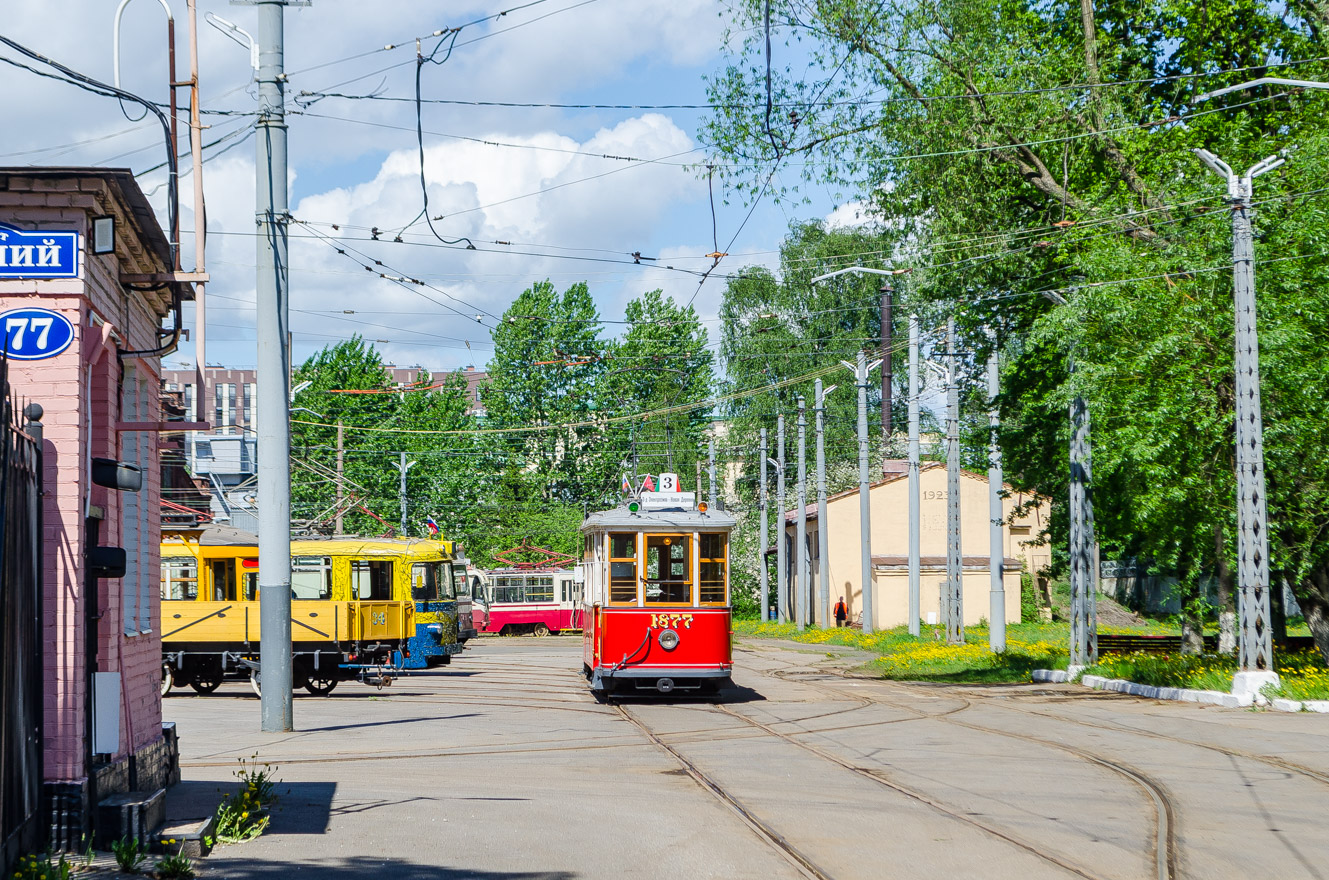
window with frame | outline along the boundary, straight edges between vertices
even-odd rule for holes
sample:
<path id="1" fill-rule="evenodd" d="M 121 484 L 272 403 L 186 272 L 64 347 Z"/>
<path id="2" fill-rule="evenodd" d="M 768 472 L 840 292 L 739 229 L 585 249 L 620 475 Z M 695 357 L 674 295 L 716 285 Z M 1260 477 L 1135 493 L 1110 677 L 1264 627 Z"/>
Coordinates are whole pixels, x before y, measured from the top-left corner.
<path id="1" fill-rule="evenodd" d="M 554 602 L 554 580 L 553 576 L 533 575 L 527 578 L 524 601 L 528 603 Z"/>
<path id="2" fill-rule="evenodd" d="M 646 604 L 691 604 L 691 594 L 690 535 L 655 535 L 646 537 L 646 560 L 644 577 Z"/>
<path id="3" fill-rule="evenodd" d="M 472 597 L 472 584 L 467 575 L 466 566 L 461 564 L 452 564 L 454 591 L 456 597 L 460 599 Z"/>
<path id="4" fill-rule="evenodd" d="M 165 600 L 193 600 L 197 598 L 197 566 L 194 558 L 182 557 L 166 557 L 161 560 L 161 598 Z"/>
<path id="5" fill-rule="evenodd" d="M 325 600 L 331 597 L 332 572 L 331 557 L 293 557 L 291 563 L 291 586 L 293 599 L 310 600 Z"/>
<path id="6" fill-rule="evenodd" d="M 524 578 L 520 576 L 502 576 L 494 578 L 493 603 L 521 603 L 524 584 Z"/>
<path id="7" fill-rule="evenodd" d="M 214 601 L 235 601 L 237 597 L 237 583 L 235 573 L 235 561 L 231 559 L 213 559 L 209 563 L 212 585 L 211 584 L 212 594 L 210 598 Z"/>
<path id="8" fill-rule="evenodd" d="M 392 598 L 393 561 L 388 560 L 351 560 L 351 581 L 353 598 L 363 600 L 387 601 Z"/>
<path id="9" fill-rule="evenodd" d="M 609 535 L 609 564 L 610 568 L 609 591 L 609 604 L 636 604 L 637 596 L 637 533 L 617 533 Z"/>
<path id="10" fill-rule="evenodd" d="M 712 533 L 704 533 L 699 535 L 699 603 L 705 605 L 726 605 L 727 535 Z"/>
<path id="11" fill-rule="evenodd" d="M 438 562 L 433 564 L 435 568 L 440 601 L 454 601 L 457 596 L 455 574 L 452 566 L 446 562 Z"/>
<path id="12" fill-rule="evenodd" d="M 411 578 L 412 600 L 419 602 L 436 601 L 438 597 L 436 570 L 434 564 L 424 563 L 414 563 L 411 569 Z"/>

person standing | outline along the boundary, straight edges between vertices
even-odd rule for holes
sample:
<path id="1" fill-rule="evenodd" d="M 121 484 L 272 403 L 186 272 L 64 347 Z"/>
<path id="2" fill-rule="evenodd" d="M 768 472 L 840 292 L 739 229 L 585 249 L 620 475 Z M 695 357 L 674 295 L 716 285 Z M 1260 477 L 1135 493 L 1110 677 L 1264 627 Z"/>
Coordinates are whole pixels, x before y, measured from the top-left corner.
<path id="1" fill-rule="evenodd" d="M 844 627 L 847 615 L 847 609 L 843 598 L 839 598 L 835 607 L 834 612 L 837 627 Z"/>

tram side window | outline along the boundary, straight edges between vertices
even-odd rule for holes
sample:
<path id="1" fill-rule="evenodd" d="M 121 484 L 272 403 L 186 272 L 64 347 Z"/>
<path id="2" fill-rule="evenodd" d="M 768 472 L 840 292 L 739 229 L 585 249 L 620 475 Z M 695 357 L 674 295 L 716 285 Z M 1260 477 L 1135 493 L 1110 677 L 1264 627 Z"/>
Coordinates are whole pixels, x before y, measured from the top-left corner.
<path id="1" fill-rule="evenodd" d="M 235 601 L 237 597 L 237 591 L 234 560 L 228 559 L 211 560 L 209 564 L 212 581 L 212 601 Z"/>
<path id="2" fill-rule="evenodd" d="M 497 577 L 494 582 L 493 603 L 520 603 L 522 598 L 524 578 L 518 577 Z"/>
<path id="3" fill-rule="evenodd" d="M 163 558 L 161 562 L 161 598 L 165 600 L 193 600 L 197 598 L 197 567 L 194 559 L 186 558 Z"/>
<path id="4" fill-rule="evenodd" d="M 412 565 L 411 583 L 412 589 L 412 600 L 417 601 L 434 601 L 438 599 L 437 583 L 435 575 L 435 566 L 425 563 L 417 563 Z"/>
<path id="5" fill-rule="evenodd" d="M 388 560 L 351 560 L 351 576 L 352 594 L 356 599 L 382 601 L 391 600 L 392 594 L 393 561 Z"/>
<path id="6" fill-rule="evenodd" d="M 700 604 L 725 605 L 726 536 L 722 534 L 708 534 L 702 533 L 700 537 L 699 557 L 700 575 Z"/>
<path id="7" fill-rule="evenodd" d="M 529 603 L 554 601 L 553 576 L 529 576 L 527 580 L 527 584 L 525 592 L 525 601 Z"/>
<path id="8" fill-rule="evenodd" d="M 291 580 L 292 598 L 302 600 L 322 600 L 329 599 L 331 595 L 331 557 L 293 557 L 291 564 Z"/>
<path id="9" fill-rule="evenodd" d="M 609 535 L 610 551 L 610 591 L 609 600 L 611 604 L 635 604 L 637 597 L 637 556 L 636 543 L 637 537 L 635 533 Z"/>

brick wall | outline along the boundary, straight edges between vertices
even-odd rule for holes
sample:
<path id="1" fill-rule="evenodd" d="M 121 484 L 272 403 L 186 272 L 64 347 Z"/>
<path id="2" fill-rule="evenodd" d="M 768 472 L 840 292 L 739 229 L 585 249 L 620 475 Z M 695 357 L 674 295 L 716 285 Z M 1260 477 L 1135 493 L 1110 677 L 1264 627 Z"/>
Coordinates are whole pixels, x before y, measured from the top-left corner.
<path id="1" fill-rule="evenodd" d="M 44 360 L 12 363 L 10 377 L 15 393 L 44 407 L 44 640 L 47 645 L 45 705 L 45 777 L 50 783 L 76 782 L 85 776 L 86 598 L 84 579 L 84 517 L 90 507 L 102 509 L 100 544 L 119 547 L 126 534 L 122 521 L 127 508 L 145 511 L 137 563 L 143 579 L 133 584 L 136 613 L 130 626 L 124 618 L 127 583 L 119 579 L 98 582 L 97 670 L 121 673 L 120 739 L 113 765 L 141 753 L 155 767 L 161 743 L 159 596 L 158 592 L 160 481 L 157 433 L 139 433 L 134 447 L 114 427 L 124 417 L 126 375 L 132 375 L 148 390 L 135 421 L 158 421 L 160 368 L 157 358 L 118 358 L 119 351 L 154 348 L 168 296 L 160 292 L 130 290 L 120 284 L 119 275 L 162 272 L 168 269 L 139 235 L 161 235 L 157 228 L 142 229 L 143 218 L 110 183 L 93 172 L 56 178 L 26 177 L 11 170 L 0 185 L 0 221 L 24 229 L 77 230 L 86 239 L 91 216 L 110 214 L 117 218 L 117 252 L 111 255 L 82 254 L 78 280 L 0 280 L 0 312 L 25 306 L 39 306 L 60 312 L 75 326 L 75 341 L 64 353 Z M 144 466 L 144 486 L 130 501 L 124 493 L 90 485 L 90 457 L 123 458 L 128 447 L 136 449 Z"/>

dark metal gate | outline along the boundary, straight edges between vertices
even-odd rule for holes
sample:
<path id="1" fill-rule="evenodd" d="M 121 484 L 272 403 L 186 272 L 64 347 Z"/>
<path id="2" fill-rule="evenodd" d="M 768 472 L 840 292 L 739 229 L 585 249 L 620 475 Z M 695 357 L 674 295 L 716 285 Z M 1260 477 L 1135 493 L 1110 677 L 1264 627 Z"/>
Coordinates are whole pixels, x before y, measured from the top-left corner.
<path id="1" fill-rule="evenodd" d="M 44 829 L 41 812 L 43 683 L 42 588 L 41 439 L 24 432 L 16 420 L 23 418 L 7 381 L 7 359 L 0 357 L 0 496 L 0 873 L 8 870 L 19 855 L 44 845 Z M 31 416 L 39 423 L 40 409 L 33 405 Z"/>

